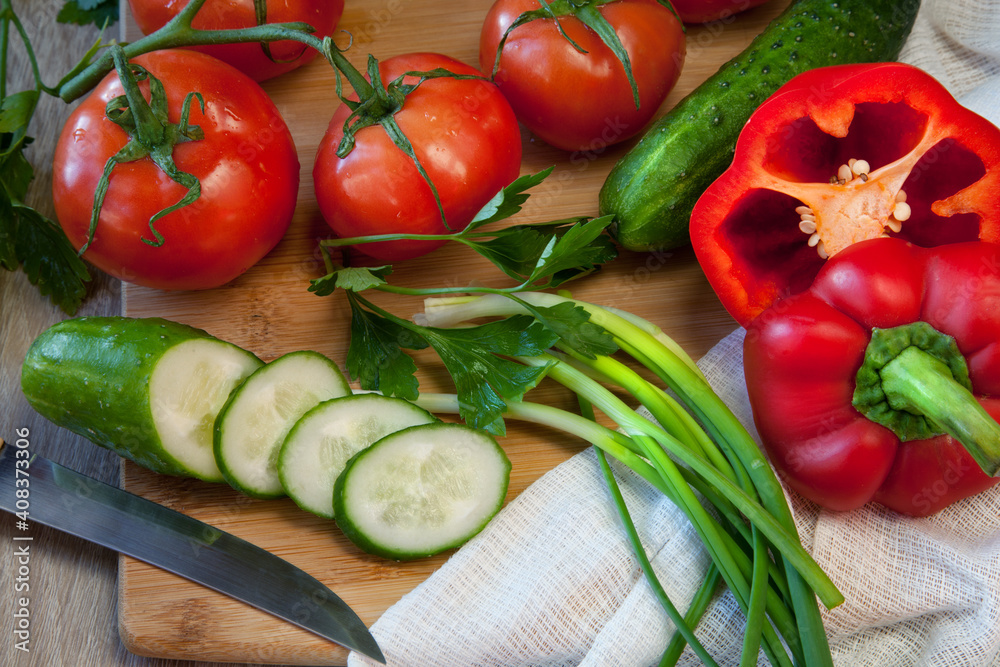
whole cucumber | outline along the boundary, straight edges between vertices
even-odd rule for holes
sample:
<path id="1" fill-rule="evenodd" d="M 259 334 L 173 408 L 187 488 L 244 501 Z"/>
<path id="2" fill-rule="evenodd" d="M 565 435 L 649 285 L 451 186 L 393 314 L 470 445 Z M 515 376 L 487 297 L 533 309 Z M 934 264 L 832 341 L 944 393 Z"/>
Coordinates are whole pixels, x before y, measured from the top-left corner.
<path id="1" fill-rule="evenodd" d="M 214 419 L 234 388 L 262 363 L 255 355 L 233 344 L 219 340 L 202 330 L 160 318 L 80 317 L 59 322 L 40 334 L 29 348 L 22 367 L 21 388 L 30 405 L 45 418 L 157 473 L 194 477 L 213 482 L 224 481 L 215 461 L 212 445 Z"/>
<path id="2" fill-rule="evenodd" d="M 645 133 L 640 141 L 614 165 L 599 194 L 600 214 L 615 216 L 611 230 L 623 248 L 639 251 L 665 250 L 689 244 L 688 225 L 691 211 L 704 190 L 730 165 L 738 136 L 753 111 L 779 87 L 801 72 L 829 64 L 895 61 L 912 28 L 920 4 L 919 0 L 795 0 L 741 53 L 731 60 L 657 121 Z"/>

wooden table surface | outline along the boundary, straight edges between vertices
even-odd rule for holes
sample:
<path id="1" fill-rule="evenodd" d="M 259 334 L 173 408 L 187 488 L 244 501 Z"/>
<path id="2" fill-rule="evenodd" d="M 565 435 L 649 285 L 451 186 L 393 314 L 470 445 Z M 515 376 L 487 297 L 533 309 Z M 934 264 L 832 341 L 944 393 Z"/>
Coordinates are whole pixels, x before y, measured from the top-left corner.
<path id="1" fill-rule="evenodd" d="M 30 569 L 31 652 L 27 654 L 15 650 L 8 631 L 0 642 L 0 665 L 102 665 L 157 666 L 191 664 L 186 662 L 134 656 L 126 650 L 118 634 L 117 596 L 119 591 L 117 554 L 44 527 L 33 524 Z M 30 429 L 31 451 L 113 485 L 122 481 L 119 458 L 43 420 L 28 406 L 19 389 L 20 364 L 31 341 L 47 327 L 66 316 L 39 295 L 21 273 L 0 272 L 0 438 L 13 441 L 16 429 Z M 20 0 L 13 3 L 32 38 L 46 82 L 56 81 L 95 40 L 97 30 L 57 24 L 54 17 L 64 0 Z M 782 0 L 752 16 L 746 23 L 718 26 L 716 31 L 694 32 L 699 41 L 689 41 L 690 75 L 681 82 L 688 90 L 749 41 L 786 2 Z M 28 152 L 37 174 L 28 202 L 53 217 L 49 188 L 51 184 L 50 160 L 58 132 L 72 107 L 52 99 L 44 99 L 29 131 L 37 139 Z M 689 271 L 681 277 L 699 283 L 700 302 L 691 306 L 692 311 L 708 320 L 704 329 L 683 331 L 679 340 L 695 358 L 736 325 L 726 316 L 698 276 Z M 159 306 L 158 295 L 123 288 L 118 282 L 98 274 L 91 295 L 78 315 L 121 314 L 124 294 L 128 299 L 128 314 Z M 651 273 L 645 257 L 631 256 L 619 284 L 629 290 L 641 272 Z M 11 572 L 13 519 L 6 512 L 0 519 L 3 530 L 3 572 Z M 10 92 L 29 84 L 29 71 L 23 53 L 16 49 Z M 398 7 L 396 0 L 381 0 L 352 8 L 355 22 L 376 14 L 380 7 Z M 596 207 L 596 192 L 586 194 L 584 210 L 568 211 L 564 215 L 593 214 L 587 207 Z M 728 55 L 710 63 L 700 59 L 725 42 Z M 169 313 L 183 307 L 183 301 L 163 300 Z M 12 598 L 13 582 L 5 577 L 6 601 Z M 681 262 L 693 262 L 688 249 L 677 252 Z M 665 258 L 650 256 L 657 270 Z M 453 54 L 471 62 L 471 53 Z"/>

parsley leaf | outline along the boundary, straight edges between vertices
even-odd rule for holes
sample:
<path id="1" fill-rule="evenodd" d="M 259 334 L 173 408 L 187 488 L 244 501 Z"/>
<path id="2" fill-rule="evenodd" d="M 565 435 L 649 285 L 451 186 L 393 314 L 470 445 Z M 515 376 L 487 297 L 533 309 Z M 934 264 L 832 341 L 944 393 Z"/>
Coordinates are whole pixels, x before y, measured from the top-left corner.
<path id="1" fill-rule="evenodd" d="M 357 293 L 367 289 L 406 294 L 433 294 L 482 291 L 513 295 L 519 291 L 552 287 L 592 272 L 618 255 L 614 243 L 605 233 L 612 217 L 592 219 L 581 217 L 536 224 L 517 225 L 493 231 L 476 231 L 480 225 L 498 221 L 520 210 L 528 196 L 524 191 L 542 181 L 551 169 L 541 174 L 519 178 L 495 197 L 465 230 L 441 237 L 460 242 L 485 257 L 519 284 L 509 288 L 404 288 L 387 284 L 393 267 L 359 268 L 334 266 L 329 254 L 323 255 L 330 273 L 312 281 L 309 290 L 323 297 L 341 288 L 347 291 L 352 311 L 351 339 L 347 361 L 348 373 L 366 389 L 413 400 L 419 395 L 415 363 L 402 349 L 434 348 L 453 380 L 460 406 L 460 416 L 469 425 L 497 435 L 505 434 L 503 416 L 509 401 L 518 401 L 545 376 L 548 367 L 523 364 L 513 358 L 539 356 L 556 344 L 589 358 L 613 353 L 618 349 L 611 335 L 591 321 L 588 311 L 569 302 L 550 307 L 538 307 L 522 302 L 531 315 L 518 315 L 476 326 L 453 328 L 434 328 L 401 319 L 373 305 Z M 366 242 L 382 238 L 372 236 L 359 239 L 337 239 L 321 242 L 321 248 Z"/>
<path id="2" fill-rule="evenodd" d="M 351 337 L 346 363 L 349 374 L 353 379 L 357 379 L 363 389 L 380 391 L 385 394 L 413 401 L 418 395 L 418 383 L 415 377 L 416 366 L 411 357 L 404 353 L 402 349 L 423 349 L 428 345 L 425 341 L 394 320 L 377 314 L 363 308 L 359 298 L 352 292 L 347 293 L 352 312 Z"/>
<path id="3" fill-rule="evenodd" d="M 0 185 L 9 201 L 23 201 L 27 194 L 28 188 L 34 176 L 34 169 L 23 154 L 23 147 L 31 142 L 31 138 L 25 138 L 20 148 L 0 156 Z M 0 145 L 6 145 L 13 135 L 5 134 L 0 139 Z"/>
<path id="4" fill-rule="evenodd" d="M 29 122 L 37 106 L 39 95 L 37 90 L 26 90 L 6 96 L 0 103 L 0 131 L 3 137 L 3 157 L 9 157 L 20 151 L 26 145 L 33 141 L 26 133 Z M 23 192 L 13 193 L 16 198 L 23 198 Z"/>
<path id="5" fill-rule="evenodd" d="M 358 379 L 362 387 L 413 401 L 419 395 L 415 363 L 402 349 L 422 349 L 430 345 L 441 359 L 453 380 L 461 407 L 460 416 L 469 425 L 497 435 L 505 434 L 503 416 L 508 401 L 519 400 L 544 377 L 547 368 L 527 366 L 506 357 L 537 356 L 552 346 L 558 339 L 558 335 L 529 315 L 519 315 L 477 326 L 452 329 L 427 327 L 403 320 L 379 308 L 353 292 L 347 292 L 352 311 L 351 338 L 347 360 L 348 371 L 353 379 Z"/>
<path id="6" fill-rule="evenodd" d="M 22 151 L 33 140 L 23 133 L 37 102 L 37 92 L 28 91 L 7 96 L 0 105 L 0 189 L 0 268 L 11 271 L 22 268 L 31 283 L 67 314 L 74 314 L 86 295 L 86 284 L 91 278 L 87 267 L 59 226 L 33 209 L 22 203 L 35 172 Z"/>
<path id="7" fill-rule="evenodd" d="M 309 291 L 315 293 L 319 296 L 326 296 L 332 294 L 338 287 L 348 291 L 358 292 L 368 289 L 375 288 L 386 284 L 386 279 L 392 272 L 392 265 L 371 268 L 359 267 L 339 267 L 322 277 L 311 280 Z"/>
<path id="8" fill-rule="evenodd" d="M 465 231 L 470 231 L 484 225 L 511 217 L 520 211 L 529 197 L 525 191 L 540 184 L 553 170 L 552 166 L 536 174 L 529 174 L 520 177 L 497 193 L 474 217 Z"/>
<path id="9" fill-rule="evenodd" d="M 619 350 L 613 336 L 602 327 L 590 321 L 590 313 L 584 308 L 567 301 L 548 307 L 536 307 L 521 301 L 538 321 L 551 330 L 558 338 L 561 346 L 571 349 L 588 358 L 595 358 L 599 356 L 610 356 Z"/>
<path id="10" fill-rule="evenodd" d="M 566 221 L 555 221 L 538 224 L 517 225 L 494 231 L 493 237 L 482 241 L 477 238 L 467 244 L 475 251 L 485 257 L 506 274 L 519 282 L 525 282 L 535 270 L 539 261 L 552 239 L 564 229 L 582 220 L 582 218 Z"/>
<path id="11" fill-rule="evenodd" d="M 470 426 L 503 436 L 505 432 L 502 416 L 508 400 L 518 401 L 543 378 L 547 371 L 546 367 L 530 367 L 498 355 L 519 356 L 537 356 L 553 345 L 559 337 L 527 315 L 519 315 L 473 327 L 453 329 L 421 328 L 421 333 L 439 355 L 454 381 L 460 405 L 460 415 Z"/>
<path id="12" fill-rule="evenodd" d="M 119 18 L 119 0 L 67 0 L 57 15 L 56 19 L 58 23 L 84 25 L 93 24 L 99 27 L 116 23 Z"/>
<path id="13" fill-rule="evenodd" d="M 17 227 L 17 220 L 13 205 L 6 193 L 0 190 L 0 268 L 10 271 L 18 270 L 20 264 L 16 249 Z"/>
<path id="14" fill-rule="evenodd" d="M 6 270 L 16 270 L 20 265 L 31 284 L 35 285 L 43 296 L 49 296 L 51 301 L 69 315 L 75 314 L 86 294 L 86 284 L 91 278 L 86 265 L 80 258 L 59 226 L 29 207 L 12 203 L 5 194 L 0 196 L 0 264 Z"/>
<path id="15" fill-rule="evenodd" d="M 551 288 L 594 271 L 602 264 L 610 261 L 617 257 L 617 251 L 611 239 L 603 233 L 613 220 L 612 216 L 605 216 L 588 221 L 578 223 L 555 235 L 538 258 L 535 266 L 525 283 L 533 289 Z"/>

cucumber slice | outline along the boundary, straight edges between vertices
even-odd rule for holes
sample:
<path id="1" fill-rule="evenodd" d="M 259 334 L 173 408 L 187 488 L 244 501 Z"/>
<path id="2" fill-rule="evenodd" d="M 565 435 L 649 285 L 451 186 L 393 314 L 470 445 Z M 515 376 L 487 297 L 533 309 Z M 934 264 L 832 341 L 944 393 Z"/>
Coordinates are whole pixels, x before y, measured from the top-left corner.
<path id="1" fill-rule="evenodd" d="M 372 393 L 352 395 L 325 401 L 308 411 L 292 428 L 281 447 L 278 462 L 279 479 L 285 491 L 301 508 L 325 518 L 333 519 L 333 493 L 334 483 L 351 457 L 388 434 L 408 427 L 439 421 L 432 414 L 405 400 Z"/>
<path id="2" fill-rule="evenodd" d="M 165 448 L 198 478 L 214 482 L 225 481 L 216 461 L 213 449 L 213 426 L 216 418 L 232 392 L 246 378 L 263 365 L 260 360 L 235 346 L 218 340 L 196 339 L 178 344 L 165 352 L 149 377 L 150 408 L 155 427 Z"/>
<path id="3" fill-rule="evenodd" d="M 285 495 L 277 471 L 277 460 L 281 445 L 289 431 L 304 413 L 322 401 L 351 394 L 350 386 L 337 365 L 320 353 L 306 350 L 288 353 L 259 368 L 232 393 L 215 420 L 214 435 L 214 452 L 216 461 L 224 477 L 233 487 L 249 496 L 260 498 L 273 498 Z"/>
<path id="4" fill-rule="evenodd" d="M 511 465 L 505 453 L 492 436 L 461 424 L 437 423 L 412 427 L 389 435 L 354 456 L 336 482 L 334 492 L 335 519 L 347 537 L 364 551 L 395 560 L 407 560 L 433 555 L 462 544 L 478 533 L 499 510 L 506 496 Z"/>
<path id="5" fill-rule="evenodd" d="M 59 322 L 38 336 L 29 349 L 22 367 L 21 384 L 23 393 L 34 409 L 47 419 L 155 472 L 193 477 L 212 482 L 224 482 L 212 452 L 212 424 L 233 388 L 264 363 L 251 353 L 196 328 L 158 318 L 82 317 Z"/>

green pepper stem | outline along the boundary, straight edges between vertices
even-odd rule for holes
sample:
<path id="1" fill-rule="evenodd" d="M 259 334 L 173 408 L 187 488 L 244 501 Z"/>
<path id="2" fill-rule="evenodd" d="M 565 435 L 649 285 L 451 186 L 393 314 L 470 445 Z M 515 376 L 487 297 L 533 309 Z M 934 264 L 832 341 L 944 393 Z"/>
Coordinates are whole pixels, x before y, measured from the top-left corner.
<path id="1" fill-rule="evenodd" d="M 955 380 L 947 365 L 924 350 L 911 346 L 904 350 L 881 369 L 882 387 L 892 408 L 921 414 L 962 444 L 987 475 L 996 476 L 1000 468 L 1000 425 L 986 411 L 970 391 Z"/>

